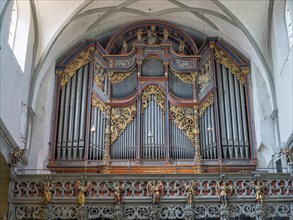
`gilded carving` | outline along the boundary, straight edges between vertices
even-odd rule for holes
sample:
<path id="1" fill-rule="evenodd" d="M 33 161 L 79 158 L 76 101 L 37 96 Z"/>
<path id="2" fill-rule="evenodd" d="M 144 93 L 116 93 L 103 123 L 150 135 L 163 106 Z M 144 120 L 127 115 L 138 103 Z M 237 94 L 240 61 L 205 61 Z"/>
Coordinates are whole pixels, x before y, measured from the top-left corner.
<path id="1" fill-rule="evenodd" d="M 141 96 L 142 104 L 142 112 L 146 109 L 151 98 L 151 95 L 154 95 L 154 98 L 157 105 L 159 105 L 163 112 L 165 109 L 165 95 L 163 90 L 158 87 L 160 86 L 154 85 L 149 85 L 145 87 L 142 93 L 142 98 Z"/>
<path id="2" fill-rule="evenodd" d="M 196 119 L 196 111 L 191 107 L 180 107 L 172 105 L 170 107 L 170 112 L 171 118 L 172 120 L 181 131 L 190 139 L 193 144 L 196 131 L 196 124 L 197 126 Z"/>
<path id="3" fill-rule="evenodd" d="M 88 47 L 88 49 L 79 53 L 66 67 L 62 73 L 61 72 L 60 70 L 56 71 L 56 74 L 59 75 L 61 74 L 61 83 L 60 85 L 62 89 L 66 84 L 68 82 L 78 69 L 90 62 L 90 50 Z"/>
<path id="4" fill-rule="evenodd" d="M 222 50 L 218 47 L 216 47 L 215 50 L 215 61 L 223 65 L 227 68 L 229 69 L 236 79 L 240 81 L 242 85 L 245 85 L 245 78 L 248 73 L 247 69 L 243 69 L 243 72 L 241 69 L 239 65 L 230 57 Z"/>
<path id="5" fill-rule="evenodd" d="M 201 117 L 207 107 L 208 107 L 214 103 L 214 95 L 212 92 L 204 101 L 204 103 L 200 106 L 199 111 L 199 116 Z"/>
<path id="6" fill-rule="evenodd" d="M 102 90 L 103 90 L 104 84 L 104 77 L 105 79 L 104 72 L 104 68 L 102 68 L 102 66 L 98 63 L 96 61 L 95 70 L 94 81 L 97 86 Z"/>
<path id="7" fill-rule="evenodd" d="M 96 96 L 92 95 L 92 97 L 91 101 L 92 105 L 96 107 L 102 111 L 102 112 L 106 112 L 107 109 L 105 105 L 103 104 L 102 103 Z"/>
<path id="8" fill-rule="evenodd" d="M 137 110 L 136 103 L 132 105 L 125 107 L 113 107 L 111 110 L 111 143 L 114 143 L 120 135 L 126 128 L 131 122 L 136 115 Z"/>
<path id="9" fill-rule="evenodd" d="M 182 73 L 178 73 L 170 69 L 171 73 L 175 75 L 176 77 L 184 82 L 189 84 L 193 84 L 194 81 L 197 74 L 198 73 L 193 72 L 195 73 L 190 74 Z"/>
<path id="10" fill-rule="evenodd" d="M 110 75 L 110 82 L 114 84 L 124 80 L 130 76 L 136 69 L 135 69 L 131 71 L 126 73 L 114 73 Z"/>

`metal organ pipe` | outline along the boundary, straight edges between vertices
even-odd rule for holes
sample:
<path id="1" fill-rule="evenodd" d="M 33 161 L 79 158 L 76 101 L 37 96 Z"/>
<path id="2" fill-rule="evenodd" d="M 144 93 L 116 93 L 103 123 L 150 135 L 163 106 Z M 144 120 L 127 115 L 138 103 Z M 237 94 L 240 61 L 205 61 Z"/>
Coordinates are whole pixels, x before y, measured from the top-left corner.
<path id="1" fill-rule="evenodd" d="M 249 146 L 249 141 L 247 124 L 246 107 L 245 98 L 244 87 L 234 76 L 227 68 L 222 65 L 217 63 L 217 76 L 218 96 L 220 123 L 222 146 L 222 150 L 224 159 L 247 159 L 250 157 Z"/>
<path id="2" fill-rule="evenodd" d="M 136 139 L 136 118 L 134 118 L 130 124 L 127 127 L 121 134 L 118 138 L 111 146 L 111 158 L 114 159 L 135 159 Z"/>
<path id="3" fill-rule="evenodd" d="M 80 68 L 63 88 L 60 92 L 61 92 L 60 107 L 59 113 L 58 128 L 57 151 L 56 159 L 71 160 L 81 159 L 84 147 L 84 143 L 79 141 L 80 139 L 84 139 L 84 131 L 81 130 L 85 128 L 80 125 L 85 123 L 85 114 L 81 112 L 84 111 L 87 105 L 86 101 L 87 87 L 88 70 L 87 65 Z M 78 158 L 77 153 L 79 156 Z"/>
<path id="4" fill-rule="evenodd" d="M 194 155 L 194 147 L 192 143 L 187 137 L 175 124 L 171 119 L 170 122 L 170 142 L 171 158 L 174 159 L 192 159 Z"/>
<path id="5" fill-rule="evenodd" d="M 234 78 L 230 71 L 230 69 L 228 74 L 229 78 L 229 83 L 230 97 L 230 101 L 231 105 L 230 106 L 231 110 L 232 126 L 233 135 L 234 151 L 234 155 L 236 159 L 239 159 L 239 155 L 238 151 L 239 147 L 238 138 L 238 128 L 237 123 L 236 108 L 235 93 Z"/>

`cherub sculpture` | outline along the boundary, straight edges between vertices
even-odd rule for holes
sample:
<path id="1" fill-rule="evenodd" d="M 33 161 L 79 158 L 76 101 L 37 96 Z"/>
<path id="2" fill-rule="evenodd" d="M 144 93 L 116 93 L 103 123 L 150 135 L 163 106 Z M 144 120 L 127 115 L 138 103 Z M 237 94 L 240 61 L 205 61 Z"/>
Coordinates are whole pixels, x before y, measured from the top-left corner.
<path id="1" fill-rule="evenodd" d="M 19 162 L 19 158 L 23 155 L 26 150 L 25 149 L 21 149 L 18 147 L 16 147 L 11 154 L 11 162 L 14 166 L 15 165 Z"/>
<path id="2" fill-rule="evenodd" d="M 115 188 L 114 187 L 114 192 L 115 204 L 120 205 L 122 200 L 122 190 L 123 190 L 125 186 L 124 183 L 120 184 L 121 183 L 117 182 Z"/>
<path id="3" fill-rule="evenodd" d="M 197 181 L 192 181 L 186 182 L 182 181 L 180 185 L 186 190 L 186 204 L 190 206 L 192 206 L 192 204 L 194 193 L 194 189 L 197 184 Z"/>
<path id="4" fill-rule="evenodd" d="M 152 196 L 152 205 L 154 206 L 158 206 L 159 204 L 161 194 L 160 190 L 163 190 L 163 185 L 161 181 L 157 181 L 153 180 L 154 181 L 149 181 L 147 185 L 148 192 L 149 192 L 148 194 Z"/>
<path id="5" fill-rule="evenodd" d="M 258 203 L 262 205 L 263 203 L 264 198 L 263 189 L 264 189 L 266 185 L 262 182 L 261 183 L 258 179 L 255 184 L 255 181 L 253 184 L 255 191 L 256 199 L 257 203 Z"/>
<path id="6" fill-rule="evenodd" d="M 90 188 L 92 184 L 89 182 L 83 183 L 83 184 L 79 181 L 78 180 L 75 184 L 76 187 L 78 192 L 77 200 L 79 205 L 83 207 L 85 202 L 86 202 L 86 197 L 85 199 L 86 194 Z"/>
<path id="7" fill-rule="evenodd" d="M 53 193 L 54 182 L 50 181 L 52 182 L 43 182 L 43 188 L 44 198 L 43 200 L 46 206 L 51 202 L 52 193 Z"/>
<path id="8" fill-rule="evenodd" d="M 225 206 L 227 206 L 228 198 L 231 194 L 232 192 L 232 188 L 233 190 L 232 186 L 228 186 L 230 185 L 226 183 L 228 182 L 223 181 L 225 182 L 219 182 L 219 184 L 217 184 L 219 199 L 221 203 Z"/>

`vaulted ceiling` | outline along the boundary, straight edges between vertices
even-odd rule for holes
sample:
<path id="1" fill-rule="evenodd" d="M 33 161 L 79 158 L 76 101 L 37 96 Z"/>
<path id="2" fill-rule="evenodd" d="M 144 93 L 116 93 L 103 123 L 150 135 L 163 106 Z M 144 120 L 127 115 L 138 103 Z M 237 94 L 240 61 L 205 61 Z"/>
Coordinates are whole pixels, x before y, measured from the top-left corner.
<path id="1" fill-rule="evenodd" d="M 259 70 L 267 75 L 265 79 L 268 83 L 272 85 L 272 76 L 271 72 L 269 48 L 270 34 L 270 23 L 273 5 L 286 1 L 260 0 L 256 1 L 246 0 L 82 0 L 60 0 L 56 1 L 42 0 L 33 0 L 31 3 L 37 39 L 34 80 L 37 86 L 49 67 L 61 56 L 67 53 L 67 51 L 79 42 L 89 38 L 96 38 L 105 46 L 110 37 L 120 29 L 132 23 L 145 20 L 159 20 L 167 22 L 177 26 L 189 34 L 196 42 L 199 48 L 206 36 L 218 36 L 228 43 L 242 54 L 249 60 L 254 62 Z"/>

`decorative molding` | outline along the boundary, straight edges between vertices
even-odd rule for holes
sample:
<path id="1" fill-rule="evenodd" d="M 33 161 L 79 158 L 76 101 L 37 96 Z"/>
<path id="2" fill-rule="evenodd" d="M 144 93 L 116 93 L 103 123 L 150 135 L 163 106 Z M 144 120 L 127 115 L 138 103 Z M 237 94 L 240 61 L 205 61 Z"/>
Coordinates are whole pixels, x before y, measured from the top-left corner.
<path id="1" fill-rule="evenodd" d="M 65 68 L 63 71 L 58 70 L 56 71 L 56 75 L 61 75 L 61 82 L 60 86 L 62 89 L 76 72 L 78 69 L 87 64 L 90 62 L 90 48 L 87 48 L 87 49 L 81 52 L 76 56 L 73 59 Z"/>
<path id="2" fill-rule="evenodd" d="M 137 108 L 136 103 L 132 105 L 125 107 L 113 107 L 111 110 L 111 144 L 115 142 L 120 135 L 126 128 L 131 122 L 136 115 Z"/>
<path id="3" fill-rule="evenodd" d="M 195 117 L 197 113 L 192 107 L 180 107 L 173 105 L 171 105 L 170 108 L 170 115 L 172 120 L 181 131 L 190 139 L 193 144 L 196 130 L 196 126 L 197 122 L 195 121 Z"/>
<path id="4" fill-rule="evenodd" d="M 221 49 L 219 47 L 215 47 L 215 61 L 223 65 L 227 68 L 229 69 L 236 79 L 240 81 L 242 85 L 245 85 L 245 78 L 248 73 L 249 73 L 248 68 L 243 68 L 243 71 L 240 67 L 234 60 Z"/>
<path id="5" fill-rule="evenodd" d="M 214 103 L 214 95 L 212 92 L 204 101 L 202 105 L 200 106 L 199 111 L 199 116 L 201 117 L 207 107 L 208 107 Z"/>
<path id="6" fill-rule="evenodd" d="M 97 97 L 92 94 L 91 102 L 93 106 L 97 107 L 99 109 L 104 113 L 106 112 L 107 108 Z"/>
<path id="7" fill-rule="evenodd" d="M 189 74 L 190 73 L 178 73 L 170 69 L 171 73 L 173 74 L 179 79 L 184 82 L 188 84 L 193 84 L 195 80 L 195 79 L 198 75 L 198 73 L 197 72 L 193 72 Z"/>
<path id="8" fill-rule="evenodd" d="M 165 94 L 163 90 L 157 85 L 151 84 L 152 85 L 148 85 L 143 89 L 141 98 L 142 104 L 141 112 L 142 110 L 142 112 L 146 109 L 151 98 L 151 95 L 154 95 L 154 98 L 157 105 L 159 105 L 162 111 L 165 111 Z"/>
<path id="9" fill-rule="evenodd" d="M 136 68 L 132 70 L 132 71 L 124 73 L 112 73 L 108 74 L 110 78 L 110 82 L 113 84 L 117 83 L 124 80 L 130 76 L 130 75 L 136 71 Z"/>

